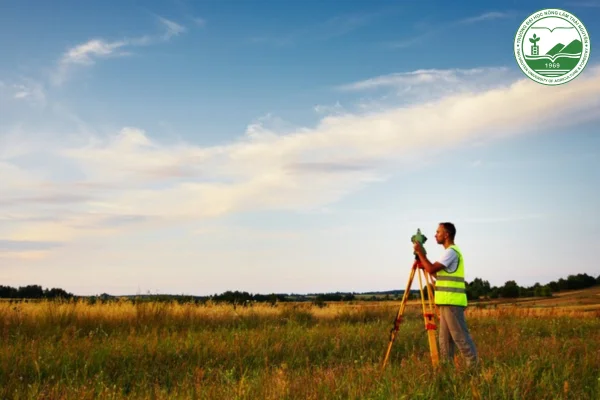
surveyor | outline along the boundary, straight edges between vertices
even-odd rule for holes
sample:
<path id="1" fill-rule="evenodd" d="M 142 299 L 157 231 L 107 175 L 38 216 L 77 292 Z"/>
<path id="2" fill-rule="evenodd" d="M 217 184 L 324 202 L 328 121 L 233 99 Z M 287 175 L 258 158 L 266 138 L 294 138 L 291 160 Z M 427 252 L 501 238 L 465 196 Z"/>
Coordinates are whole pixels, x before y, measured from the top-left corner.
<path id="1" fill-rule="evenodd" d="M 454 224 L 447 222 L 443 222 L 438 225 L 435 237 L 437 243 L 443 246 L 445 250 L 439 261 L 432 263 L 428 260 L 422 246 L 417 240 L 414 244 L 414 250 L 419 259 L 421 266 L 430 274 L 436 278 L 435 289 L 435 303 L 439 310 L 440 317 L 439 338 L 440 353 L 443 361 L 453 361 L 455 345 L 465 358 L 468 367 L 476 367 L 478 363 L 478 356 L 476 348 L 467 326 L 464 313 L 467 304 L 464 263 L 463 255 L 454 242 L 456 231 Z"/>

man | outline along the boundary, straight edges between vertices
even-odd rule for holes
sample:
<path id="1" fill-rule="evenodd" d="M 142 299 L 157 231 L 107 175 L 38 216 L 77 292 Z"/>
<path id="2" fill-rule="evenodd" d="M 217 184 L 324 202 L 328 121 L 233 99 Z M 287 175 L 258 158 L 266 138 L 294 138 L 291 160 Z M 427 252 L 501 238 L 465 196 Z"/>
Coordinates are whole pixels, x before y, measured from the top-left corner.
<path id="1" fill-rule="evenodd" d="M 427 258 L 420 243 L 415 242 L 414 249 L 419 259 L 421 266 L 429 273 L 436 278 L 435 289 L 435 302 L 440 314 L 439 341 L 441 358 L 450 361 L 454 358 L 455 345 L 465 358 L 469 367 L 475 367 L 478 363 L 478 355 L 466 323 L 464 312 L 467 305 L 466 288 L 464 280 L 464 260 L 459 248 L 454 243 L 456 228 L 451 222 L 444 222 L 439 224 L 435 237 L 437 243 L 443 245 L 445 250 L 440 260 L 432 264 Z"/>

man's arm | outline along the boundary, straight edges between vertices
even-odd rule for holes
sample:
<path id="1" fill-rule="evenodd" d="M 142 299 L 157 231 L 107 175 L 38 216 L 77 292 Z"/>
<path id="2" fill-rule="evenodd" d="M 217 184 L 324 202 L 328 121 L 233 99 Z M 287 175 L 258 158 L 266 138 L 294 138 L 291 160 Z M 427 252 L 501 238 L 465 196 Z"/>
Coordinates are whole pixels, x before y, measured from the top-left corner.
<path id="1" fill-rule="evenodd" d="M 419 242 L 415 242 L 414 249 L 418 257 L 421 264 L 426 271 L 430 274 L 435 275 L 439 271 L 445 268 L 445 266 L 439 262 L 431 263 L 427 258 L 423 251 L 422 247 Z"/>

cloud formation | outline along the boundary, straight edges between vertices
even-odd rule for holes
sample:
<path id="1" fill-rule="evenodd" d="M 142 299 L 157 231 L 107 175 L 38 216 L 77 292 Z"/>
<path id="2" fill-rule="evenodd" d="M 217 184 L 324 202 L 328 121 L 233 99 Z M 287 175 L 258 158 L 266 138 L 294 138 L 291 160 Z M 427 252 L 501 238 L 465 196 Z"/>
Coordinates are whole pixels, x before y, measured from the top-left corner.
<path id="1" fill-rule="evenodd" d="M 27 250 L 42 250 L 56 247 L 60 245 L 59 243 L 47 242 L 20 241 L 9 240 L 0 240 L 0 252 L 12 251 Z"/>
<path id="2" fill-rule="evenodd" d="M 458 21 L 458 23 L 470 24 L 473 23 L 497 19 L 508 18 L 512 16 L 512 13 L 503 12 L 491 11 L 476 16 L 463 19 Z"/>
<path id="3" fill-rule="evenodd" d="M 55 85 L 60 85 L 66 81 L 71 70 L 76 66 L 92 66 L 97 60 L 112 57 L 120 57 L 129 55 L 128 48 L 139 46 L 145 46 L 168 41 L 174 37 L 178 36 L 186 31 L 185 27 L 175 22 L 159 16 L 157 19 L 165 32 L 159 35 L 147 35 L 135 38 L 127 38 L 122 40 L 110 42 L 103 39 L 95 38 L 71 48 L 64 53 L 59 61 L 52 80 Z"/>
<path id="4" fill-rule="evenodd" d="M 45 154 L 59 159 L 82 178 L 65 179 L 60 170 L 33 170 L 17 158 L 0 159 L 0 172 L 4 178 L 0 213 L 19 213 L 20 220 L 5 220 L 0 229 L 0 239 L 15 241 L 64 242 L 99 235 L 114 235 L 126 229 L 150 228 L 172 223 L 206 220 L 238 212 L 264 210 L 308 211 L 327 206 L 373 182 L 384 180 L 421 152 L 447 151 L 477 141 L 495 140 L 511 135 L 524 134 L 600 118 L 600 67 L 588 66 L 585 73 L 567 85 L 550 87 L 537 84 L 525 78 L 484 89 L 473 87 L 467 92 L 454 92 L 443 97 L 410 105 L 363 113 L 325 115 L 315 127 L 278 126 L 269 119 L 255 122 L 236 142 L 204 147 L 188 143 L 165 144 L 159 142 L 142 129 L 128 126 L 110 137 L 96 137 L 84 144 L 59 141 L 42 148 Z M 474 73 L 470 71 L 415 72 L 382 79 L 374 78 L 364 85 L 349 84 L 356 89 L 409 80 L 422 80 L 436 86 L 441 81 L 455 82 L 452 77 Z M 57 220 L 42 220 L 54 215 Z"/>
<path id="5" fill-rule="evenodd" d="M 48 255 L 53 250 L 61 246 L 60 243 L 44 241 L 33 241 L 29 240 L 25 241 L 15 240 L 6 240 L 0 239 L 0 260 L 4 259 L 13 260 L 17 259 L 26 260 L 39 259 Z"/>
<path id="6" fill-rule="evenodd" d="M 0 101 L 5 100 L 26 102 L 33 106 L 40 106 L 42 107 L 46 105 L 46 94 L 44 86 L 40 83 L 32 79 L 22 77 L 11 82 L 6 82 L 0 81 Z"/>
<path id="7" fill-rule="evenodd" d="M 406 72 L 388 74 L 350 83 L 336 87 L 337 91 L 370 94 L 374 94 L 376 98 L 360 102 L 360 107 L 366 109 L 383 109 L 392 105 L 409 104 L 435 100 L 460 93 L 480 92 L 502 87 L 522 77 L 520 72 L 504 67 L 480 67 L 468 69 L 424 69 Z"/>
<path id="8" fill-rule="evenodd" d="M 456 26 L 461 25 L 465 25 L 483 22 L 493 20 L 510 18 L 516 15 L 512 12 L 507 12 L 489 11 L 482 14 L 453 21 L 437 23 L 435 28 L 429 30 L 424 33 L 410 37 L 396 40 L 389 44 L 389 47 L 394 48 L 407 48 L 424 41 L 428 37 L 432 36 Z"/>
<path id="9" fill-rule="evenodd" d="M 103 40 L 98 39 L 94 39 L 68 50 L 63 56 L 60 62 L 62 65 L 73 64 L 77 64 L 90 65 L 94 63 L 95 58 L 100 58 L 114 55 L 115 51 L 124 46 L 127 45 L 127 41 L 123 41 L 108 43 Z"/>
<path id="10" fill-rule="evenodd" d="M 340 86 L 339 90 L 356 91 L 374 89 L 384 87 L 404 87 L 416 85 L 429 85 L 443 83 L 448 83 L 457 86 L 462 83 L 466 83 L 467 78 L 471 84 L 472 79 L 483 78 L 495 83 L 499 83 L 498 76 L 508 72 L 508 68 L 502 67 L 494 67 L 490 68 L 456 69 L 439 70 L 437 69 L 425 69 L 408 72 L 390 74 L 376 77 L 361 81 Z"/>

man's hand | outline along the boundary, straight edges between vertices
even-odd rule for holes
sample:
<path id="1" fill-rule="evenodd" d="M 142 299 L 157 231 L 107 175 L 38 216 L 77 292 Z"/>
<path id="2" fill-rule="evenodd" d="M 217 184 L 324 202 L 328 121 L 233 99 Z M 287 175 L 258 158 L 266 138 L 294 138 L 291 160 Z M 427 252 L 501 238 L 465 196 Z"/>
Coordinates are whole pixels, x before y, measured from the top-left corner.
<path id="1" fill-rule="evenodd" d="M 415 241 L 413 246 L 414 250 L 418 255 L 422 255 L 423 251 L 423 247 L 422 246 L 419 242 Z"/>
<path id="2" fill-rule="evenodd" d="M 433 264 L 428 260 L 424 250 L 420 243 L 415 241 L 413 247 L 414 251 L 417 255 L 419 259 L 417 262 L 419 267 L 425 270 L 430 274 L 435 274 L 444 267 L 443 265 L 438 262 L 436 262 Z"/>

